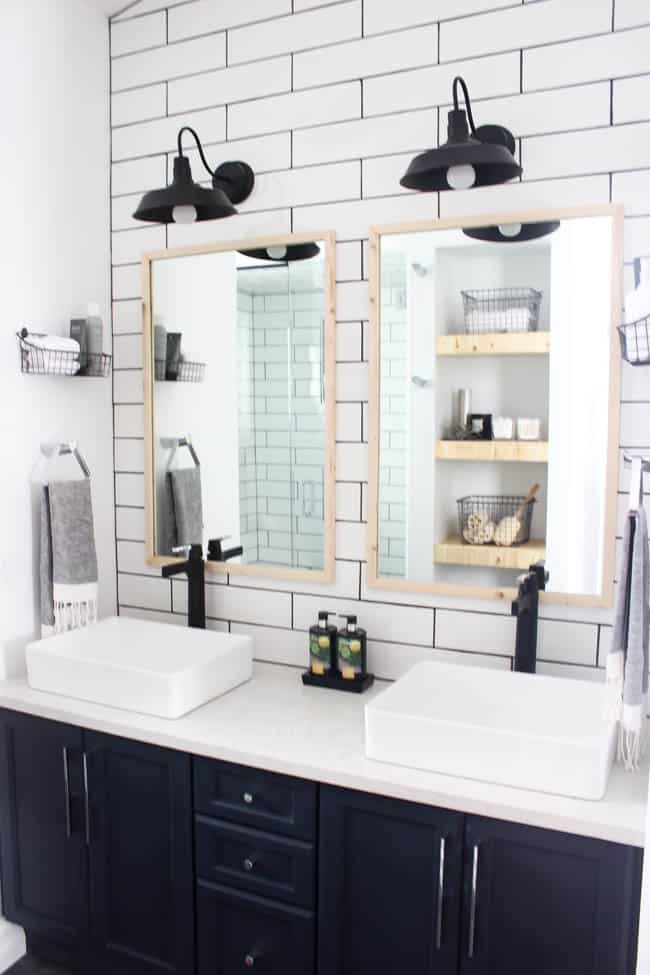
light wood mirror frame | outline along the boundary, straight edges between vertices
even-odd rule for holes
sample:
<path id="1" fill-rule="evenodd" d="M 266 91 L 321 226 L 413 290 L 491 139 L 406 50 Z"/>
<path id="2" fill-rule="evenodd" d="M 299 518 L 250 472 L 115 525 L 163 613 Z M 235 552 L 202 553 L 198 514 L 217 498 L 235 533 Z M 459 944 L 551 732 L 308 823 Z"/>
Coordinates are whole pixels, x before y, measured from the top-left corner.
<path id="1" fill-rule="evenodd" d="M 609 216 L 612 220 L 612 283 L 606 489 L 604 520 L 604 552 L 600 594 L 540 593 L 541 599 L 548 603 L 597 607 L 613 606 L 615 567 L 615 534 L 618 481 L 618 464 L 621 362 L 617 334 L 623 307 L 623 207 L 614 203 L 582 207 L 491 213 L 431 221 L 372 226 L 369 236 L 370 312 L 369 354 L 369 465 L 367 543 L 367 581 L 369 586 L 387 591 L 438 594 L 450 597 L 461 597 L 509 601 L 515 597 L 516 589 L 508 587 L 490 587 L 382 577 L 378 575 L 378 515 L 380 442 L 379 435 L 380 413 L 380 314 L 381 310 L 380 241 L 383 236 L 485 226 L 590 217 Z"/>
<path id="2" fill-rule="evenodd" d="M 335 503 L 336 481 L 335 455 L 336 449 L 336 353 L 335 349 L 336 317 L 335 231 L 315 231 L 307 233 L 276 235 L 165 249 L 144 253 L 142 260 L 142 296 L 145 447 L 145 500 L 146 554 L 147 564 L 158 567 L 182 561 L 178 558 L 158 555 L 156 551 L 155 429 L 152 267 L 155 262 L 170 260 L 175 258 L 261 248 L 280 245 L 295 245 L 316 241 L 323 243 L 325 254 L 324 310 L 325 426 L 324 501 L 324 528 L 323 569 L 304 569 L 267 565 L 244 565 L 206 561 L 207 570 L 217 575 L 251 576 L 319 583 L 332 582 L 335 578 Z"/>

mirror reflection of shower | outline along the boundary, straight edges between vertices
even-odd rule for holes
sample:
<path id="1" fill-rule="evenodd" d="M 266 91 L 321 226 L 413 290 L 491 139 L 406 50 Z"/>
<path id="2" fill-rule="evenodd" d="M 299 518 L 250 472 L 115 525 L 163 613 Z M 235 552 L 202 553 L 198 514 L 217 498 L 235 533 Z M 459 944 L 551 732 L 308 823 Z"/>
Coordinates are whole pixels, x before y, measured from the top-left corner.
<path id="1" fill-rule="evenodd" d="M 239 364 L 240 517 L 242 541 L 250 562 L 320 570 L 323 566 L 325 422 L 324 403 L 324 332 L 323 301 L 324 271 L 320 250 L 313 244 L 308 255 L 297 257 L 286 248 L 277 256 L 252 251 L 240 256 L 237 281 Z"/>

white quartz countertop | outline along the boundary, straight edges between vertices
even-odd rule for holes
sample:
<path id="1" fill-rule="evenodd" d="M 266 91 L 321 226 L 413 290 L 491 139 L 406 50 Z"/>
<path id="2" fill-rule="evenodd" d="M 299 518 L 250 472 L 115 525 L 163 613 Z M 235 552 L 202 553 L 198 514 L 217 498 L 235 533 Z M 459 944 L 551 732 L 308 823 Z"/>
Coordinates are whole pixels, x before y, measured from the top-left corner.
<path id="1" fill-rule="evenodd" d="M 134 740 L 334 785 L 469 813 L 643 847 L 644 843 L 649 770 L 630 775 L 618 767 L 613 770 L 604 800 L 593 802 L 522 790 L 380 763 L 366 758 L 364 739 L 364 704 L 387 685 L 379 683 L 363 696 L 303 686 L 299 669 L 256 662 L 252 681 L 176 720 L 151 717 L 30 689 L 25 679 L 0 681 L 0 707 L 19 711 Z"/>

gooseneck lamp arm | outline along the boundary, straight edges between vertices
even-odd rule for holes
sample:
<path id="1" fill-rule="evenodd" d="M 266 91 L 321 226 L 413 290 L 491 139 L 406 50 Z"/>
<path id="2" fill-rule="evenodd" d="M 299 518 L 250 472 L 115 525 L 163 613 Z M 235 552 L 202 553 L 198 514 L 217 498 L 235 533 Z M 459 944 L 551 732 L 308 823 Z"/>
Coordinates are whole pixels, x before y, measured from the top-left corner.
<path id="1" fill-rule="evenodd" d="M 214 177 L 214 172 L 209 165 L 207 161 L 201 141 L 197 133 L 192 127 L 184 126 L 179 130 L 177 139 L 178 155 L 179 157 L 184 158 L 183 146 L 182 143 L 184 134 L 189 133 L 195 141 L 200 158 L 206 170 L 211 177 Z"/>
<path id="2" fill-rule="evenodd" d="M 458 87 L 462 89 L 469 126 L 472 133 L 476 132 L 469 93 L 465 80 L 460 76 L 456 76 L 453 81 L 452 88 L 453 103 L 455 112 L 459 110 Z"/>

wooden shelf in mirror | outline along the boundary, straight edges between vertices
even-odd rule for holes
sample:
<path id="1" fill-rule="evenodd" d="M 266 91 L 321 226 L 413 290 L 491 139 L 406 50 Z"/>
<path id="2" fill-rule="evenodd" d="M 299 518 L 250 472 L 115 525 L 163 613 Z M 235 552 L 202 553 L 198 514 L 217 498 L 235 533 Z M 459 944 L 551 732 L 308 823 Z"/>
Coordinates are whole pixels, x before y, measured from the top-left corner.
<path id="1" fill-rule="evenodd" d="M 438 336 L 436 340 L 436 353 L 440 356 L 484 356 L 493 355 L 498 356 L 521 355 L 547 355 L 550 350 L 550 332 L 522 332 L 515 333 L 458 334 Z"/>
<path id="2" fill-rule="evenodd" d="M 444 542 L 434 546 L 434 562 L 467 566 L 522 570 L 528 569 L 531 564 L 546 557 L 546 546 L 544 540 L 532 540 L 517 546 L 504 547 L 493 545 L 471 545 L 466 543 L 458 536 L 452 536 Z"/>
<path id="3" fill-rule="evenodd" d="M 548 443 L 543 441 L 527 441 L 449 440 L 437 440 L 435 454 L 437 460 L 516 462 L 545 463 L 548 461 Z"/>

